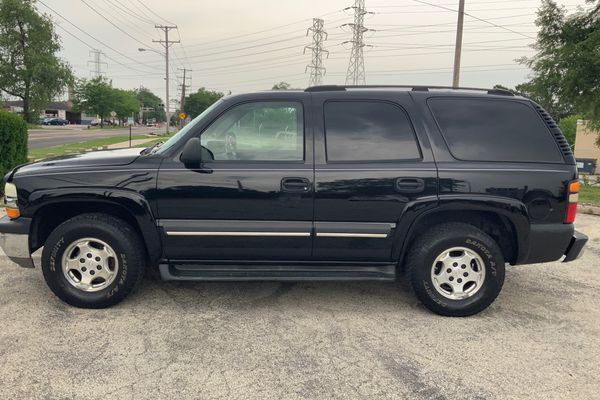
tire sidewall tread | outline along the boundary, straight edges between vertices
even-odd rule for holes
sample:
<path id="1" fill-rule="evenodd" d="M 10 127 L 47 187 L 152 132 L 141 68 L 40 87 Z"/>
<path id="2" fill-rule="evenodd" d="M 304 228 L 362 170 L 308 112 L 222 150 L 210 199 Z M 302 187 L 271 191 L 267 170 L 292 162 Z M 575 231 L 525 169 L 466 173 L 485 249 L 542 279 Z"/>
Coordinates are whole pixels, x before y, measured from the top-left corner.
<path id="1" fill-rule="evenodd" d="M 438 314 L 446 316 L 468 316 L 478 313 L 486 308 L 496 299 L 502 288 L 505 275 L 504 257 L 497 243 L 486 233 L 471 225 L 462 223 L 445 223 L 433 227 L 427 232 L 416 239 L 411 246 L 407 259 L 406 270 L 413 290 L 420 301 L 429 309 Z M 434 287 L 431 278 L 431 268 L 436 257 L 443 251 L 453 247 L 465 247 L 473 250 L 481 257 L 485 264 L 486 272 L 485 279 L 482 287 L 473 296 L 460 300 L 449 299 L 440 294 Z"/>
<path id="2" fill-rule="evenodd" d="M 135 231 L 123 220 L 106 214 L 94 213 L 89 213 L 74 217 L 60 224 L 49 236 L 45 243 L 42 255 L 42 271 L 47 284 L 57 297 L 71 305 L 83 308 L 104 308 L 117 304 L 138 286 L 143 276 L 145 263 L 145 256 L 143 244 Z M 94 237 L 104 241 L 110 245 L 117 255 L 119 266 L 118 276 L 108 287 L 96 292 L 84 292 L 71 285 L 67 280 L 62 271 L 61 261 L 64 252 L 69 244 L 82 237 Z"/>

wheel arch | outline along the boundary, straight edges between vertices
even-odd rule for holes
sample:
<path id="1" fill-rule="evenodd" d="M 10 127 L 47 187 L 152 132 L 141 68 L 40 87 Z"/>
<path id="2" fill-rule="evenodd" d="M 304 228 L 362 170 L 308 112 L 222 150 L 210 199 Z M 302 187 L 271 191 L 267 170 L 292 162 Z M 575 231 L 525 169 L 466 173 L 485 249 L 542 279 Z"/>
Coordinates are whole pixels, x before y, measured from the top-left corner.
<path id="1" fill-rule="evenodd" d="M 104 213 L 121 219 L 130 224 L 135 231 L 139 234 L 145 245 L 145 252 L 150 262 L 154 263 L 158 261 L 162 254 L 162 247 L 155 221 L 148 203 L 140 194 L 116 191 L 112 189 L 73 194 L 62 190 L 49 193 L 37 193 L 30 197 L 30 206 L 28 211 L 32 217 L 32 224 L 30 230 L 30 244 L 32 252 L 43 246 L 50 233 L 63 222 L 73 217 L 86 213 Z"/>
<path id="2" fill-rule="evenodd" d="M 405 228 L 399 234 L 403 240 L 397 241 L 398 245 L 393 250 L 394 259 L 398 260 L 399 268 L 403 268 L 405 257 L 413 241 L 423 232 L 435 225 L 447 222 L 459 222 L 468 224 L 480 229 L 489 235 L 497 242 L 503 253 L 505 260 L 511 264 L 515 264 L 526 257 L 528 239 L 530 227 L 527 209 L 523 203 L 513 199 L 487 196 L 463 198 L 453 196 L 452 198 L 440 198 L 437 206 L 426 210 L 412 217 L 410 221 L 403 221 L 398 225 Z"/>

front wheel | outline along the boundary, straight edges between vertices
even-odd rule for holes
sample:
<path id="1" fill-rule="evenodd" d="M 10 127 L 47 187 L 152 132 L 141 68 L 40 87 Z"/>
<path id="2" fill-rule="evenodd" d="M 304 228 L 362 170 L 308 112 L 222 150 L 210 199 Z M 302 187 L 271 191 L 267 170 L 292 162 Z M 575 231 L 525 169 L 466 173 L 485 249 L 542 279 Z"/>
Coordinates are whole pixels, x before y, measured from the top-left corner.
<path id="1" fill-rule="evenodd" d="M 144 271 L 145 256 L 142 243 L 136 232 L 123 220 L 104 214 L 89 213 L 77 216 L 68 220 L 57 227 L 49 236 L 44 246 L 42 257 L 42 268 L 45 280 L 57 297 L 69 304 L 83 308 L 104 308 L 116 304 L 125 298 L 140 282 Z"/>
<path id="2" fill-rule="evenodd" d="M 503 255 L 497 243 L 487 234 L 473 226 L 461 223 L 446 223 L 434 227 L 414 241 L 407 258 L 407 268 L 412 287 L 419 300 L 429 309 L 438 314 L 448 316 L 467 316 L 475 314 L 487 308 L 499 294 L 503 285 L 505 272 Z"/>

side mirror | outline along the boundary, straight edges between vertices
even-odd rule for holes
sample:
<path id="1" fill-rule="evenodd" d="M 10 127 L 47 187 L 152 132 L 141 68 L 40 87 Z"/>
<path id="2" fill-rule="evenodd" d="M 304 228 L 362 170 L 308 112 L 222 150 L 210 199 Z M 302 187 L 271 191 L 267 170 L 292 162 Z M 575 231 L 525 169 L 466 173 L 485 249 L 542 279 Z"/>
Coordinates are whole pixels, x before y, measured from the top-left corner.
<path id="1" fill-rule="evenodd" d="M 195 137 L 188 140 L 184 147 L 180 157 L 180 160 L 183 162 L 185 166 L 195 167 L 199 167 L 202 161 L 202 149 L 201 142 L 199 138 Z"/>

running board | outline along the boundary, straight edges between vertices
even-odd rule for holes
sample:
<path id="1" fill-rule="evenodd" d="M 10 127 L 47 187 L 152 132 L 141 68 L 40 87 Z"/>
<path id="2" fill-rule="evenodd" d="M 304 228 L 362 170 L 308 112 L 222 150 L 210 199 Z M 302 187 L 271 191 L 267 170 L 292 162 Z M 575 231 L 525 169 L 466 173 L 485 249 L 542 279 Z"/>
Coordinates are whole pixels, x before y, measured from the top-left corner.
<path id="1" fill-rule="evenodd" d="M 250 265 L 239 264 L 235 265 L 227 264 L 227 265 L 179 263 L 161 263 L 159 267 L 161 278 L 166 281 L 338 281 L 361 280 L 395 280 L 396 274 L 396 264 L 391 264 L 288 264 L 284 263 L 280 264 Z"/>

